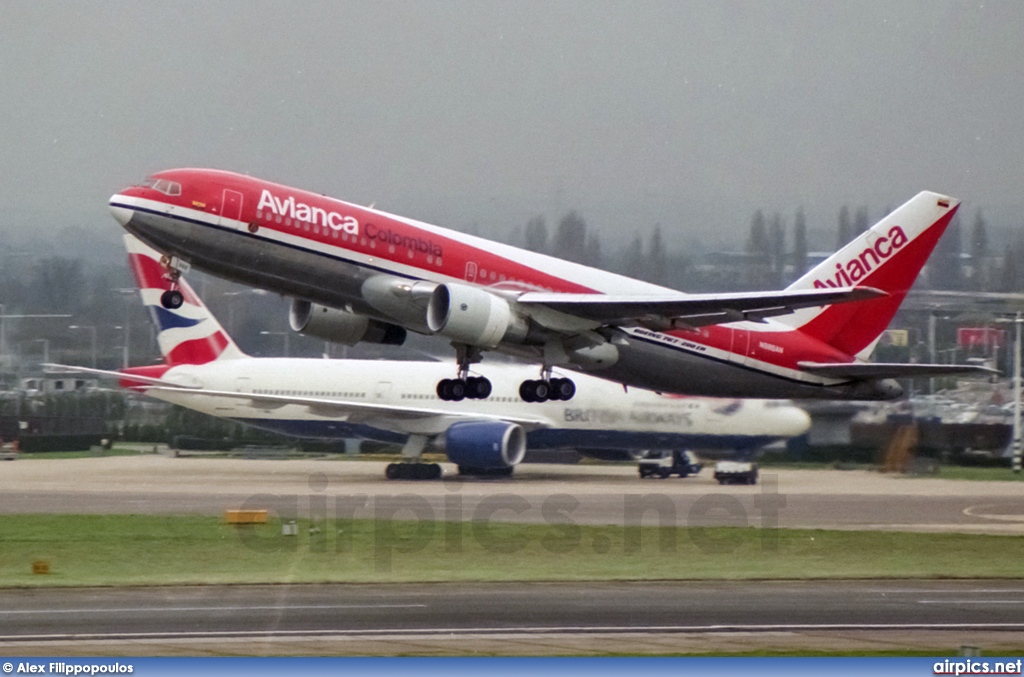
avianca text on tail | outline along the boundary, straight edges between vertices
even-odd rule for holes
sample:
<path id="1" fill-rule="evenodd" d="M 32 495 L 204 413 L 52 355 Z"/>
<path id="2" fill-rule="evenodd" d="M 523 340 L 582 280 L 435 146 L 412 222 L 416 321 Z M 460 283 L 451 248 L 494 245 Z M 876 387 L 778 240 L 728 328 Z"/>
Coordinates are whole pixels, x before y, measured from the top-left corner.
<path id="1" fill-rule="evenodd" d="M 909 241 L 906 234 L 900 226 L 896 225 L 892 227 L 886 235 L 878 238 L 849 260 L 837 262 L 835 266 L 836 272 L 833 278 L 823 280 L 817 279 L 814 283 L 814 288 L 835 288 L 853 286 L 862 280 L 872 271 L 893 255 Z"/>
<path id="2" fill-rule="evenodd" d="M 552 379 L 553 368 L 590 373 L 626 385 L 668 393 L 736 397 L 887 399 L 902 393 L 894 378 L 977 370 L 959 365 L 883 365 L 867 359 L 958 207 L 956 199 L 930 192 L 921 192 L 784 290 L 725 294 L 688 294 L 340 200 L 230 172 L 202 169 L 161 171 L 110 198 L 114 217 L 128 230 L 164 255 L 164 274 L 171 283 L 160 299 L 165 308 L 178 308 L 184 300 L 175 280 L 187 266 L 292 297 L 291 324 L 296 331 L 341 343 L 369 342 L 402 343 L 408 331 L 439 335 L 456 347 L 452 377 L 437 382 L 437 395 L 446 400 L 488 397 L 491 385 L 486 376 L 469 378 L 469 369 L 488 351 L 501 351 L 537 365 L 538 378 L 523 380 L 519 394 L 526 402 L 573 398 L 576 384 L 569 378 Z"/>

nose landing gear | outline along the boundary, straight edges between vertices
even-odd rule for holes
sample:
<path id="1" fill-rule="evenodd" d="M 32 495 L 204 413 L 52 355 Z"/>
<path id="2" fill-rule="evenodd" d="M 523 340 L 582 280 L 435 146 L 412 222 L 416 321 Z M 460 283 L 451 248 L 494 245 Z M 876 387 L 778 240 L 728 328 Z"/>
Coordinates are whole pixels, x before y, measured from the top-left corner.
<path id="1" fill-rule="evenodd" d="M 178 289 L 178 282 L 182 273 L 183 262 L 174 257 L 162 256 L 160 261 L 164 271 L 164 278 L 169 281 L 170 288 L 162 293 L 160 299 L 161 306 L 167 309 L 174 310 L 179 308 L 183 305 L 184 299 L 183 293 Z"/>

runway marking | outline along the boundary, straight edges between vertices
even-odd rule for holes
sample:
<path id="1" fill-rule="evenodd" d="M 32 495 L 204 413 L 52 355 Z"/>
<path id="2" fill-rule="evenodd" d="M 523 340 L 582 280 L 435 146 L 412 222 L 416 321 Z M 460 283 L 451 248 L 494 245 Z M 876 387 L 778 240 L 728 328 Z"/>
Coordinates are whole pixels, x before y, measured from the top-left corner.
<path id="1" fill-rule="evenodd" d="M 983 604 L 987 605 L 1000 604 L 1024 604 L 1024 600 L 918 600 L 917 602 L 921 604 Z"/>
<path id="2" fill-rule="evenodd" d="M 1000 506 L 989 504 L 969 506 L 961 512 L 967 516 L 997 521 L 1019 523 L 1024 523 L 1024 515 L 987 514 L 974 511 L 986 508 L 997 508 Z"/>
<path id="3" fill-rule="evenodd" d="M 382 609 L 427 608 L 426 604 L 370 604 L 360 605 L 356 604 L 342 605 L 267 605 L 170 607 L 135 607 L 111 608 L 44 609 L 0 610 L 0 615 L 63 614 L 82 614 L 135 612 L 144 613 L 175 612 L 230 611 L 261 611 L 306 610 L 373 609 L 378 608 Z"/>
<path id="4" fill-rule="evenodd" d="M 933 590 L 925 588 L 897 588 L 893 589 L 879 588 L 873 588 L 865 592 L 886 594 L 903 595 L 1024 595 L 1024 589 L 1018 588 L 957 588 L 953 590 L 944 590 L 940 588 Z"/>
<path id="5" fill-rule="evenodd" d="M 922 624 L 793 624 L 758 625 L 657 626 L 537 626 L 494 628 L 463 628 L 457 627 L 414 629 L 311 630 L 225 631 L 195 632 L 113 633 L 81 633 L 2 635 L 0 641 L 25 641 L 161 639 L 179 639 L 277 637 L 365 637 L 369 636 L 390 637 L 422 637 L 445 636 L 452 638 L 471 636 L 567 634 L 696 633 L 730 633 L 759 632 L 915 630 L 982 631 L 1024 631 L 1024 623 L 926 623 Z"/>

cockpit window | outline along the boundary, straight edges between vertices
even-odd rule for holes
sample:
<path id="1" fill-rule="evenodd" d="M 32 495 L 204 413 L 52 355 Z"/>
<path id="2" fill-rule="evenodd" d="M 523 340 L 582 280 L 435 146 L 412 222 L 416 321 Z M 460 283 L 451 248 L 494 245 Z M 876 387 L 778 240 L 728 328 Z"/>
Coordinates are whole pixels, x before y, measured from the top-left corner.
<path id="1" fill-rule="evenodd" d="M 181 195 L 181 185 L 180 183 L 164 179 L 158 179 L 150 177 L 136 185 L 143 187 L 150 188 L 170 196 L 177 196 Z"/>

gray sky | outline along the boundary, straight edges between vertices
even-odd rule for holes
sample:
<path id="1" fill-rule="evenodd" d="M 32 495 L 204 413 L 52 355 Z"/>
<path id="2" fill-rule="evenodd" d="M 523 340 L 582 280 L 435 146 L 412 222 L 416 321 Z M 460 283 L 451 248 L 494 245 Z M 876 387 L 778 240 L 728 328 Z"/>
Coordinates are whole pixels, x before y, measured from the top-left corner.
<path id="1" fill-rule="evenodd" d="M 791 211 L 805 204 L 812 226 L 832 228 L 839 205 L 869 205 L 872 217 L 926 188 L 965 199 L 970 220 L 977 205 L 998 225 L 1018 225 L 1024 169 L 1024 3 L 1013 1 L 701 2 L 512 2 L 41 2 L 4 2 L 0 34 L 0 213 L 7 228 L 72 223 L 119 232 L 106 210 L 108 195 L 156 170 L 179 166 L 209 166 L 245 172 L 452 226 L 522 224 L 530 215 L 575 207 L 611 240 L 646 231 L 659 219 L 670 231 L 716 243 L 726 228 L 746 228 L 754 208 Z"/>

